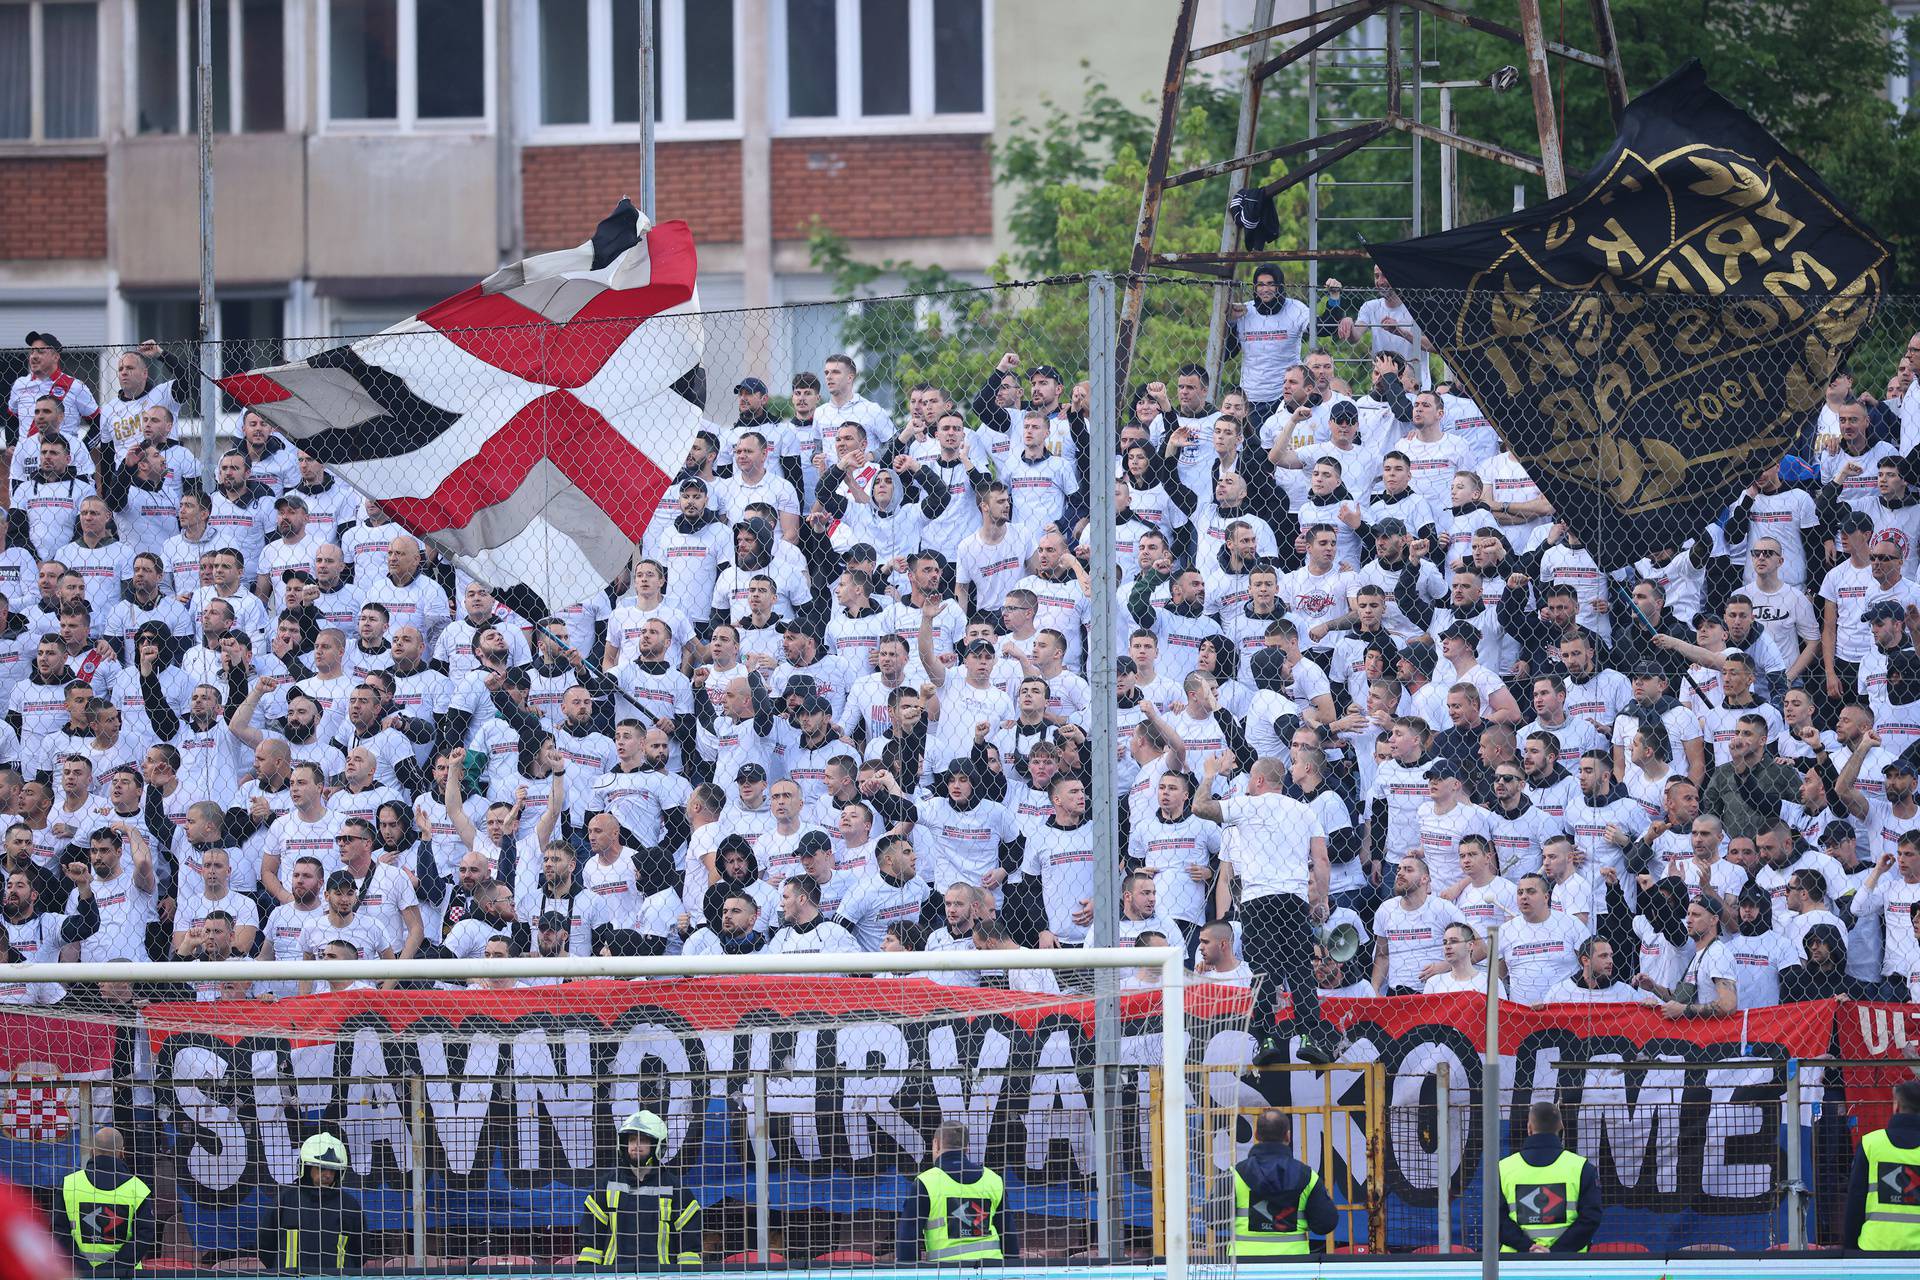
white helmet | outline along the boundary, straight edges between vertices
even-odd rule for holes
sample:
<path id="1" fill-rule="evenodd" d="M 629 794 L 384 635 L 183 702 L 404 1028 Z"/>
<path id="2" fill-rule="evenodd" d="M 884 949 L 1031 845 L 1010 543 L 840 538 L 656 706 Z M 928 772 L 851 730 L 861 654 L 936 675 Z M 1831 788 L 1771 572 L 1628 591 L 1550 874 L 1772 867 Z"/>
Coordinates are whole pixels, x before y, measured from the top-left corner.
<path id="1" fill-rule="evenodd" d="M 315 1134 L 304 1141 L 299 1151 L 299 1159 L 303 1172 L 306 1168 L 315 1167 L 342 1173 L 348 1168 L 348 1153 L 342 1141 L 334 1135 L 325 1132 Z"/>
<path id="2" fill-rule="evenodd" d="M 640 1134 L 652 1138 L 656 1144 L 664 1143 L 669 1135 L 666 1123 L 652 1111 L 644 1110 L 630 1114 L 622 1123 L 618 1132 L 623 1138 L 629 1134 Z"/>

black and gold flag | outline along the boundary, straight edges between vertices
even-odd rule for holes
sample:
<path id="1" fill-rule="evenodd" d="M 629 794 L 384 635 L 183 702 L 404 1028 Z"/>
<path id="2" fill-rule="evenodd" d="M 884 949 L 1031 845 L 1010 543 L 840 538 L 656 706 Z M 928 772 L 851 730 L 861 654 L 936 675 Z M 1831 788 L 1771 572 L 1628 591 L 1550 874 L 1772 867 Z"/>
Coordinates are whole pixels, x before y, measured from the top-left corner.
<path id="1" fill-rule="evenodd" d="M 1547 204 L 1475 225 L 1370 250 L 1426 334 L 1570 527 L 1608 569 L 1696 534 L 1766 466 L 1778 460 L 1873 316 L 1892 266 L 1890 250 L 1819 179 L 1754 120 L 1709 88 L 1699 64 L 1691 63 L 1628 105 L 1615 147 L 1575 188 Z"/>

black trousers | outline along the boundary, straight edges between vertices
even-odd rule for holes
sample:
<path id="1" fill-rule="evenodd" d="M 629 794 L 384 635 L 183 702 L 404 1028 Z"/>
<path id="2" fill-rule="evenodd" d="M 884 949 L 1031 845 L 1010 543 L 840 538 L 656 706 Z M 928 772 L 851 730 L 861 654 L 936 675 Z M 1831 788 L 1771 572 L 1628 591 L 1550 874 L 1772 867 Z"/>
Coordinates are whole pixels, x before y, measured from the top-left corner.
<path id="1" fill-rule="evenodd" d="M 1261 980 L 1253 1011 L 1255 1039 L 1262 1039 L 1273 1026 L 1279 990 L 1284 986 L 1291 996 L 1294 1031 L 1303 1033 L 1318 1029 L 1320 1022 L 1317 990 L 1312 971 L 1314 931 L 1306 899 L 1292 894 L 1272 894 L 1241 903 L 1242 947 L 1248 965 Z"/>

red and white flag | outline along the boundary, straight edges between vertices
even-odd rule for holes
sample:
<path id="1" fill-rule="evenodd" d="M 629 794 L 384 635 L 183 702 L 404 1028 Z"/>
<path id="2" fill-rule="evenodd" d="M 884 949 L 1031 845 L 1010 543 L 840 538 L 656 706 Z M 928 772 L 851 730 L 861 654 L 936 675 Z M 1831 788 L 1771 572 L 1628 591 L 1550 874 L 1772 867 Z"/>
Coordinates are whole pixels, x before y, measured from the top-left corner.
<path id="1" fill-rule="evenodd" d="M 485 583 L 524 586 L 558 606 L 587 598 L 624 569 L 699 427 L 704 331 L 697 309 L 695 248 L 689 227 L 679 220 L 651 226 L 625 198 L 585 245 L 527 258 L 381 333 L 305 360 L 222 379 L 229 396 L 258 412 L 332 473 Z"/>

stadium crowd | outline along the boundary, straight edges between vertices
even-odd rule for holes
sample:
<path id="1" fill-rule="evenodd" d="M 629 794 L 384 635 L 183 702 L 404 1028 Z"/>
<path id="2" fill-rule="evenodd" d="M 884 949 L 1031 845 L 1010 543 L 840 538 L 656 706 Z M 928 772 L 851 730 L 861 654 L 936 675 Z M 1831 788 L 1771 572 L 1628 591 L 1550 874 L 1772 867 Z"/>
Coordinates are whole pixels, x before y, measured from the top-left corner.
<path id="1" fill-rule="evenodd" d="M 1920 412 L 1907 359 L 1880 399 L 1836 376 L 1801 453 L 1771 467 L 1720 519 L 1609 573 L 1592 559 L 1471 401 L 1440 380 L 1396 294 L 1312 314 L 1265 267 L 1232 319 L 1240 384 L 1215 387 L 1190 363 L 1134 389 L 1111 470 L 1089 455 L 1088 388 L 1014 352 L 984 356 L 977 386 L 913 386 L 900 418 L 863 396 L 848 356 L 794 378 L 777 412 L 764 380 L 739 381 L 733 418 L 700 433 L 622 582 L 531 618 L 424 547 L 252 413 L 210 477 L 174 434 L 187 372 L 153 342 L 119 356 L 98 399 L 42 332 L 9 396 L 10 492 L 0 552 L 0 798 L 6 935 L 15 961 L 206 961 L 199 999 L 292 996 L 300 985 L 221 980 L 231 958 L 499 956 L 1077 947 L 1089 937 L 1097 858 L 1120 858 L 1120 940 L 1183 943 L 1207 980 L 1276 979 L 1310 1018 L 1317 996 L 1484 989 L 1486 963 L 1514 1001 L 1644 1001 L 1686 1018 L 1835 995 L 1901 998 L 1920 987 L 1920 797 L 1920 499 L 1908 494 Z M 1118 655 L 1118 742 L 1088 741 L 1088 652 L 1105 643 Z M 1119 546 L 1117 631 L 1089 635 L 1094 538 Z M 1089 778 L 1104 767 L 1118 777 L 1120 847 L 1094 848 Z M 1115 486 L 1116 527 L 1086 528 L 1093 483 Z M 1323 344 L 1365 351 L 1350 386 Z M 60 988 L 16 983 L 0 999 L 53 1002 Z"/>

